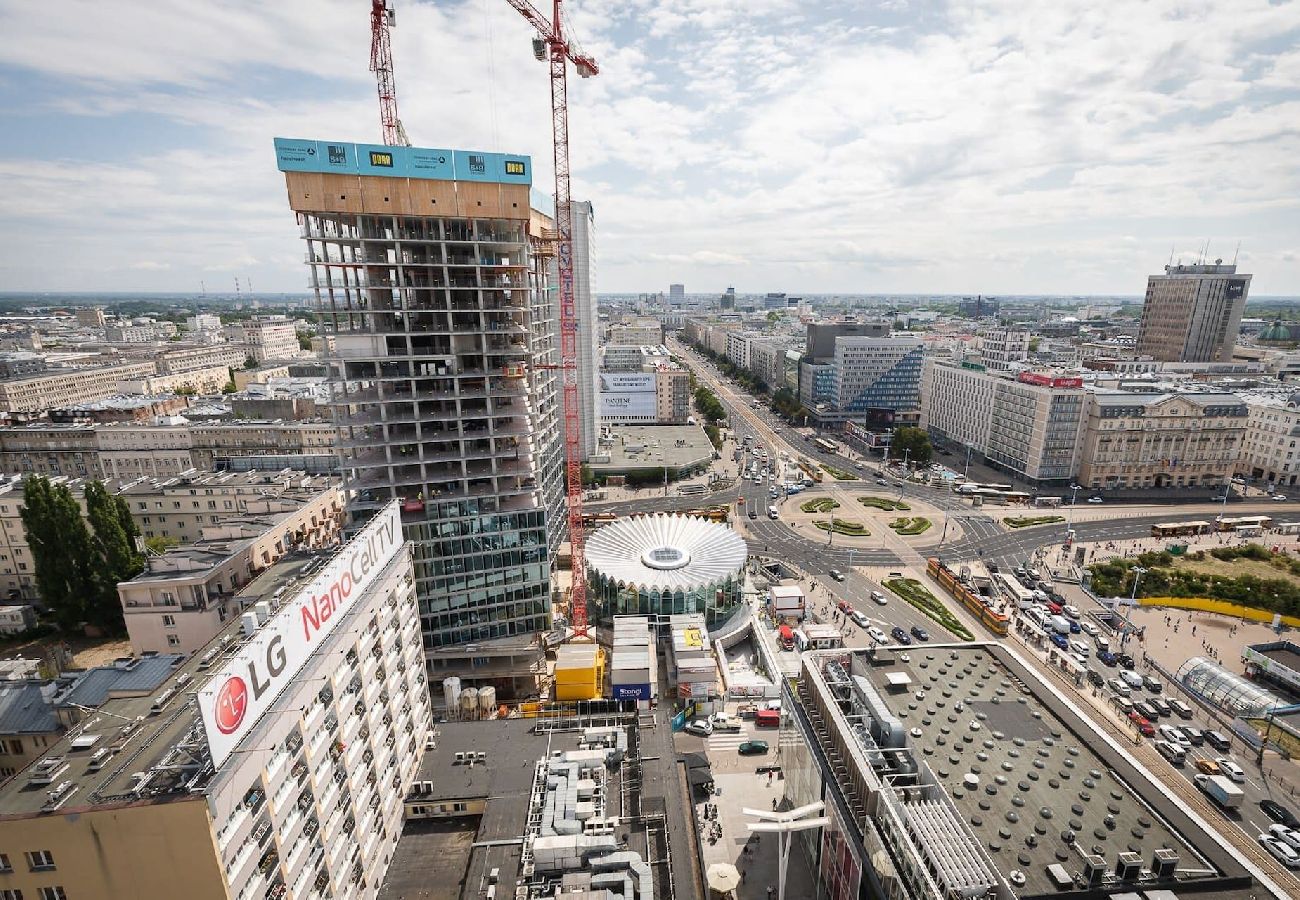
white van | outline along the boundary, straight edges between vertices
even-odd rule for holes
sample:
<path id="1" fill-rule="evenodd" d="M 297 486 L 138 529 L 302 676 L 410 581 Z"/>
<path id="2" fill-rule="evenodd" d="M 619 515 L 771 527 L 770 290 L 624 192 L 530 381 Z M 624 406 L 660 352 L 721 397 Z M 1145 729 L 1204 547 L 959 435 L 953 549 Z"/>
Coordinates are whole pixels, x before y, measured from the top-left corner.
<path id="1" fill-rule="evenodd" d="M 769 518 L 774 520 L 779 518 L 779 514 L 776 506 L 773 505 L 768 507 L 768 514 Z"/>
<path id="2" fill-rule="evenodd" d="M 1167 740 L 1155 741 L 1155 747 L 1169 762 L 1175 766 L 1182 766 L 1185 764 L 1186 754 L 1183 748 Z"/>
<path id="3" fill-rule="evenodd" d="M 1094 637 L 1094 642 L 1098 652 L 1110 652 L 1110 645 L 1109 640 L 1104 636 L 1099 634 Z"/>

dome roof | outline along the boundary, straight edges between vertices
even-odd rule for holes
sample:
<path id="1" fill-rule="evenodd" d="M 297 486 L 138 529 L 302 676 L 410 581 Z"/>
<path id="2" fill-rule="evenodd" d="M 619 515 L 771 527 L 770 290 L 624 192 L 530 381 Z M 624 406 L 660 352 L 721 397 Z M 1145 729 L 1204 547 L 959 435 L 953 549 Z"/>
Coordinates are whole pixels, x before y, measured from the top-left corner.
<path id="1" fill-rule="evenodd" d="M 601 527 L 590 536 L 585 546 L 585 561 L 588 567 L 615 581 L 644 588 L 673 589 L 691 589 L 733 576 L 742 569 L 747 558 L 746 543 L 730 528 L 701 518 L 663 513 L 622 519 Z"/>

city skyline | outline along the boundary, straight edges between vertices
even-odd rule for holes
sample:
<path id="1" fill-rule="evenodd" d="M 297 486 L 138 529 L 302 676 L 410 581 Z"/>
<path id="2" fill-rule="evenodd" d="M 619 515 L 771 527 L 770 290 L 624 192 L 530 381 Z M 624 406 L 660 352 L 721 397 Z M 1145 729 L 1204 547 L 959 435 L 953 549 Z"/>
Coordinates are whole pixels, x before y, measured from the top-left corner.
<path id="1" fill-rule="evenodd" d="M 1082 7 L 1032 11 L 995 3 L 957 12 L 892 1 L 866 13 L 844 3 L 802 13 L 783 0 L 743 5 L 706 0 L 661 5 L 599 1 L 570 9 L 575 31 L 603 67 L 599 77 L 570 84 L 575 197 L 591 200 L 602 239 L 602 292 L 640 292 L 683 281 L 692 293 L 720 292 L 729 284 L 811 293 L 1139 294 L 1146 277 L 1173 256 L 1190 262 L 1210 238 L 1209 257 L 1233 258 L 1254 275 L 1257 296 L 1290 295 L 1300 270 L 1294 119 L 1300 98 L 1294 6 L 1247 2 L 1196 10 L 1155 3 L 1121 16 Z M 341 2 L 197 9 L 182 4 L 93 8 L 54 23 L 17 3 L 0 5 L 7 33 L 26 36 L 0 50 L 0 87 L 11 118 L 0 160 L 9 181 L 0 282 L 7 290 L 94 291 L 232 291 L 235 276 L 259 292 L 303 291 L 296 235 L 279 214 L 283 197 L 266 143 L 271 134 L 330 134 L 365 142 L 379 137 L 364 8 Z M 435 4 L 400 3 L 394 48 L 401 113 L 415 145 L 522 151 L 535 157 L 539 187 L 550 183 L 546 69 L 531 58 L 528 28 L 506 4 Z"/>

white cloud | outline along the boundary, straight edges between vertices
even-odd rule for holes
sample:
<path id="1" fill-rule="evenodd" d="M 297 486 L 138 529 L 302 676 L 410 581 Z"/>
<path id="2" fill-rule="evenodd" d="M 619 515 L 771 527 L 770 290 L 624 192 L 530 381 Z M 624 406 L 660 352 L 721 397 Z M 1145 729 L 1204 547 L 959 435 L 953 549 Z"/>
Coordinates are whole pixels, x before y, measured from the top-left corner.
<path id="1" fill-rule="evenodd" d="M 1245 240 L 1261 294 L 1295 291 L 1300 233 L 1300 63 L 1296 2 L 1159 0 L 1142 4 L 989 0 L 933 10 L 902 2 L 810 6 L 787 0 L 575 0 L 570 11 L 574 30 L 603 67 L 598 78 L 569 81 L 575 195 L 596 203 L 601 290 L 648 290 L 682 280 L 692 289 L 827 291 L 1136 292 L 1174 244 Z M 306 276 L 269 141 L 275 134 L 375 141 L 378 132 L 365 9 L 344 0 L 276 3 L 69 2 L 53 20 L 46 9 L 0 0 L 0 31 L 22 38 L 0 44 L 0 63 L 21 79 L 34 72 L 65 89 L 37 98 L 53 129 L 74 134 L 91 122 L 146 115 L 177 124 L 186 133 L 132 157 L 103 161 L 74 139 L 56 155 L 0 157 L 0 235 L 10 257 L 0 260 L 9 287 L 186 287 L 207 269 L 252 276 L 259 287 L 300 291 Z M 537 187 L 550 191 L 549 89 L 546 66 L 531 58 L 529 26 L 501 0 L 400 4 L 394 42 L 401 115 L 416 144 L 518 150 L 534 155 Z M 80 249 L 73 265 L 57 261 L 70 242 Z M 171 268 L 132 268 L 141 259 Z"/>

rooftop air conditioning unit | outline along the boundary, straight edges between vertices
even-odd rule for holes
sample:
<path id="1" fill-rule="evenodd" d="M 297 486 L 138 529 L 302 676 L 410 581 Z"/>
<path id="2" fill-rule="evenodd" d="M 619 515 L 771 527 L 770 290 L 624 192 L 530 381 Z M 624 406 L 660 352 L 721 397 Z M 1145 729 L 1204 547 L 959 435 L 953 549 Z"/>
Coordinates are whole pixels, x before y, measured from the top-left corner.
<path id="1" fill-rule="evenodd" d="M 1180 859 L 1179 854 L 1174 850 L 1167 848 L 1157 848 L 1154 852 L 1151 870 L 1157 879 L 1165 880 L 1174 878 Z"/>
<path id="2" fill-rule="evenodd" d="M 1142 866 L 1142 859 L 1139 854 L 1132 852 L 1121 852 L 1118 857 L 1115 872 L 1119 880 L 1127 882 L 1139 880 Z"/>

